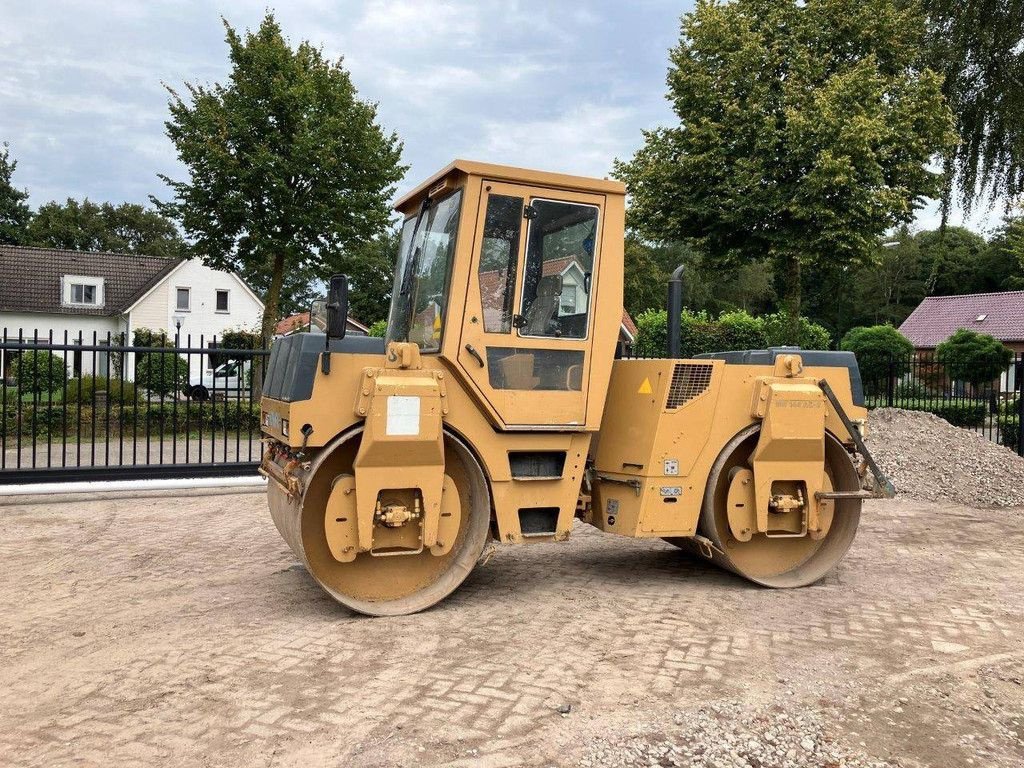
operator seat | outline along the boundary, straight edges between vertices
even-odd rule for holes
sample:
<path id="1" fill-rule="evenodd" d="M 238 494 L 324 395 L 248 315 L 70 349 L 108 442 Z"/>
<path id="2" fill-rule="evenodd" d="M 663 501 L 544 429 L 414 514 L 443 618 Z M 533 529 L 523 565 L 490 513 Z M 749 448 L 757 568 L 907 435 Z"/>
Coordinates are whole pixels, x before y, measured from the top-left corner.
<path id="1" fill-rule="evenodd" d="M 522 331 L 522 335 L 531 336 L 546 336 L 551 335 L 549 328 L 557 313 L 562 291 L 562 275 L 552 275 L 541 278 L 538 282 L 536 295 L 533 301 L 525 311 L 524 316 L 526 321 Z"/>

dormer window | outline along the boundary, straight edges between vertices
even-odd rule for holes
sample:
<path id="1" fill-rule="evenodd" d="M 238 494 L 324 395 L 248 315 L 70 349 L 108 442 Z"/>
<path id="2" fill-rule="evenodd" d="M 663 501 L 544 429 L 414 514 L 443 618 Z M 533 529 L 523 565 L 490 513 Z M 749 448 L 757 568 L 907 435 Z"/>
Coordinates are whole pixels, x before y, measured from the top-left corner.
<path id="1" fill-rule="evenodd" d="M 65 275 L 62 282 L 62 304 L 72 307 L 91 308 L 103 307 L 104 302 L 104 278 L 74 275 Z"/>
<path id="2" fill-rule="evenodd" d="M 72 293 L 71 303 L 76 304 L 96 305 L 96 287 L 93 285 L 73 283 L 71 287 Z"/>

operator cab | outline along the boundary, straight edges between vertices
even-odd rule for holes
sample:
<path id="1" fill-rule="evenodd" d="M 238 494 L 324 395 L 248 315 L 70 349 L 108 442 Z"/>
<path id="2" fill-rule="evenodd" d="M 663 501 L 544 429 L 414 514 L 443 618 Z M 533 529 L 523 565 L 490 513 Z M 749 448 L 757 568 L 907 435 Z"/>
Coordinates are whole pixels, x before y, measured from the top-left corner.
<path id="1" fill-rule="evenodd" d="M 620 183 L 461 161 L 457 161 L 399 201 L 397 208 L 404 216 L 389 322 L 388 341 L 414 342 L 425 355 L 437 354 L 466 380 L 498 429 L 584 429 L 599 422 L 621 314 L 622 241 L 604 234 L 621 230 L 624 190 Z"/>

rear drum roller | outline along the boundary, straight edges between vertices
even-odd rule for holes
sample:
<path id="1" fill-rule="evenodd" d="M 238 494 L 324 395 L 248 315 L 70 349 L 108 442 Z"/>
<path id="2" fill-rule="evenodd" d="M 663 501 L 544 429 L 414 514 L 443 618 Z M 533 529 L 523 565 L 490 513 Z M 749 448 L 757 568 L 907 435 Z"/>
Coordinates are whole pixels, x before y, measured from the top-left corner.
<path id="1" fill-rule="evenodd" d="M 822 513 L 822 523 L 832 520 L 827 534 L 817 541 L 807 536 L 797 538 L 775 538 L 756 533 L 748 542 L 737 541 L 731 534 L 727 517 L 727 499 L 731 475 L 736 468 L 750 468 L 750 459 L 759 439 L 759 425 L 742 432 L 723 449 L 710 474 L 698 527 L 699 533 L 713 543 L 712 560 L 720 566 L 756 583 L 773 588 L 789 588 L 809 585 L 821 579 L 839 563 L 853 542 L 859 522 L 862 501 L 858 499 L 831 500 Z M 826 434 L 825 456 L 827 481 L 825 490 L 860 491 L 860 479 L 849 453 L 833 435 Z M 674 545 L 693 547 L 693 539 L 668 539 Z"/>
<path id="2" fill-rule="evenodd" d="M 361 552 L 352 562 L 342 563 L 332 557 L 324 531 L 324 515 L 333 482 L 339 477 L 354 474 L 353 465 L 361 437 L 359 429 L 328 446 L 317 456 L 305 477 L 305 492 L 300 500 L 290 499 L 277 483 L 270 482 L 268 492 L 272 516 L 280 532 L 317 582 L 336 600 L 354 611 L 373 616 L 405 615 L 423 610 L 442 600 L 460 585 L 479 560 L 489 535 L 490 500 L 486 478 L 479 464 L 465 445 L 453 436 L 445 435 L 445 472 L 455 482 L 462 505 L 460 526 L 456 541 L 448 555 L 436 556 L 426 550 L 418 554 L 380 557 Z"/>

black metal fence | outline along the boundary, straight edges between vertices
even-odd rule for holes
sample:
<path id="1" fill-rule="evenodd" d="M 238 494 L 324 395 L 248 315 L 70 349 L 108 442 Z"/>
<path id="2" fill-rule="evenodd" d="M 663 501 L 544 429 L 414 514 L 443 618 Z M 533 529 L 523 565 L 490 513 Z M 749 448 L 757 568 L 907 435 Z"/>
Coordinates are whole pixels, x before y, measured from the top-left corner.
<path id="1" fill-rule="evenodd" d="M 948 365 L 933 355 L 921 354 L 908 358 L 860 356 L 858 360 L 864 385 L 868 408 L 889 407 L 934 413 L 954 425 L 975 431 L 996 442 L 1024 455 L 1024 401 L 1021 397 L 1021 384 L 1024 379 L 1024 358 L 1016 358 L 992 381 L 966 381 L 952 376 Z"/>
<path id="2" fill-rule="evenodd" d="M 74 336 L 3 331 L 0 340 L 0 484 L 36 482 L 159 478 L 254 474 L 261 458 L 259 388 L 270 352 L 263 350 L 223 348 L 216 337 L 157 337 L 146 346 L 127 345 L 121 336 L 109 333 Z"/>

